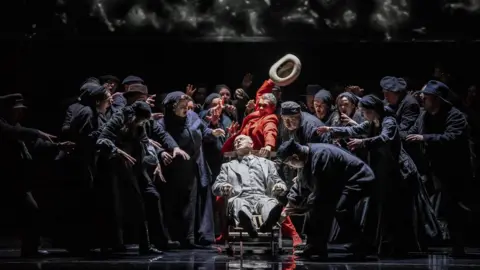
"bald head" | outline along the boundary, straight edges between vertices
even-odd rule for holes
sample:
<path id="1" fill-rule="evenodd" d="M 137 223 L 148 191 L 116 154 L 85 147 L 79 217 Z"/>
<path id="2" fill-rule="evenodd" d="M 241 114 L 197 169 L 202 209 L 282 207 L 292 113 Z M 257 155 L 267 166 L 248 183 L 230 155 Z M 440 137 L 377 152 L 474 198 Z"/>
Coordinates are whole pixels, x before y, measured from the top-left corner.
<path id="1" fill-rule="evenodd" d="M 234 142 L 234 148 L 238 155 L 245 155 L 251 152 L 253 148 L 253 143 L 252 139 L 248 136 L 244 135 L 241 135 L 237 136 Z"/>

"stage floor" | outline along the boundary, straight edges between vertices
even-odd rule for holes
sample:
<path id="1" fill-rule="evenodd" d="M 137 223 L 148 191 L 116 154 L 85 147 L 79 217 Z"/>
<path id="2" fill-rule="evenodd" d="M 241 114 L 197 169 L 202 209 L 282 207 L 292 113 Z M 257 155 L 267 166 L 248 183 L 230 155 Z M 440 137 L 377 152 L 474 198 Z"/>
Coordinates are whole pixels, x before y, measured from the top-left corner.
<path id="1" fill-rule="evenodd" d="M 238 256 L 230 257 L 215 251 L 196 250 L 192 251 L 173 251 L 157 257 L 153 256 L 138 256 L 134 248 L 123 254 L 104 258 L 93 255 L 85 258 L 75 257 L 69 257 L 66 251 L 51 249 L 51 256 L 40 259 L 20 259 L 18 250 L 6 249 L 0 250 L 0 270 L 7 270 L 98 270 L 102 269 L 113 270 L 128 270 L 133 269 L 138 270 L 142 269 L 149 270 L 159 269 L 171 270 L 178 269 L 203 270 L 238 269 L 291 269 L 309 269 L 361 270 L 372 269 L 410 269 L 414 270 L 423 269 L 436 270 L 447 269 L 451 270 L 460 269 L 480 269 L 480 249 L 467 249 L 472 255 L 466 258 L 458 259 L 452 259 L 441 249 L 435 249 L 429 254 L 412 254 L 412 258 L 392 260 L 379 260 L 375 258 L 368 258 L 363 261 L 355 261 L 349 260 L 347 255 L 338 251 L 331 253 L 328 262 L 305 261 L 297 260 L 291 255 L 283 255 L 278 258 L 274 258 L 264 255 L 244 254 L 243 259 Z"/>

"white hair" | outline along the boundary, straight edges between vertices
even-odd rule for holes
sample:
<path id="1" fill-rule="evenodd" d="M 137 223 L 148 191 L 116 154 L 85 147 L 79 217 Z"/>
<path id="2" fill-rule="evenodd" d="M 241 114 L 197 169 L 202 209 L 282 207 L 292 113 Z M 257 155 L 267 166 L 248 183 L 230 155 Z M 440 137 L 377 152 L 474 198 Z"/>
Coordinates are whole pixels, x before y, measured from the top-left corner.
<path id="1" fill-rule="evenodd" d="M 277 100 L 274 94 L 270 93 L 267 93 L 262 95 L 262 98 L 269 101 L 269 103 L 273 104 L 275 107 L 277 103 Z"/>

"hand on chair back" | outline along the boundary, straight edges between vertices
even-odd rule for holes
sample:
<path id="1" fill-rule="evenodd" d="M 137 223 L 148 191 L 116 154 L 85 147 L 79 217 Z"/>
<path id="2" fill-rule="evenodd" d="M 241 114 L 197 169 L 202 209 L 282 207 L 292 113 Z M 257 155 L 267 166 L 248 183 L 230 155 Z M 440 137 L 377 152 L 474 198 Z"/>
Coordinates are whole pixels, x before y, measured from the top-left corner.
<path id="1" fill-rule="evenodd" d="M 232 193 L 233 191 L 233 187 L 232 185 L 227 183 L 227 184 L 222 185 L 221 190 L 221 195 L 225 197 L 229 197 Z"/>

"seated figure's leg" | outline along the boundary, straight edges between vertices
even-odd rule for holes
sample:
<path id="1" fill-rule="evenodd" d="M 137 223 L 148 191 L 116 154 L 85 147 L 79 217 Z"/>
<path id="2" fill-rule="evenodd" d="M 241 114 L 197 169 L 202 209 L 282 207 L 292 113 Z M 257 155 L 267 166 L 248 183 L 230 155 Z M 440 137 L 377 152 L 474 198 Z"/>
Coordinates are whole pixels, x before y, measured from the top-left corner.
<path id="1" fill-rule="evenodd" d="M 220 196 L 216 196 L 215 207 L 215 211 L 217 211 L 218 215 L 218 219 L 219 225 L 221 229 L 221 234 L 217 237 L 215 241 L 217 244 L 222 243 L 224 242 L 224 238 L 228 233 L 227 229 L 228 225 L 226 218 L 227 215 L 225 207 L 225 198 Z"/>
<path id="2" fill-rule="evenodd" d="M 256 207 L 256 211 L 261 215 L 264 222 L 260 229 L 264 231 L 271 229 L 274 224 L 279 221 L 283 207 L 276 199 L 265 196 L 259 196 L 257 202 Z"/>
<path id="3" fill-rule="evenodd" d="M 242 227 L 246 224 L 241 224 L 241 219 L 239 213 L 241 212 L 250 218 L 251 221 L 252 217 L 252 213 L 251 206 L 248 201 L 242 198 L 234 198 L 233 200 L 229 202 L 228 209 L 228 211 L 229 217 L 233 218 L 234 222 L 235 222 L 235 226 L 240 226 Z"/>
<path id="4" fill-rule="evenodd" d="M 242 227 L 252 238 L 256 238 L 258 236 L 254 226 L 252 222 L 252 206 L 247 200 L 240 198 L 234 198 L 229 204 L 229 214 L 233 214 L 233 218 L 236 226 Z"/>

